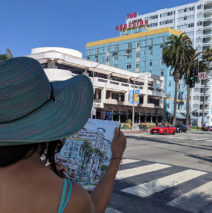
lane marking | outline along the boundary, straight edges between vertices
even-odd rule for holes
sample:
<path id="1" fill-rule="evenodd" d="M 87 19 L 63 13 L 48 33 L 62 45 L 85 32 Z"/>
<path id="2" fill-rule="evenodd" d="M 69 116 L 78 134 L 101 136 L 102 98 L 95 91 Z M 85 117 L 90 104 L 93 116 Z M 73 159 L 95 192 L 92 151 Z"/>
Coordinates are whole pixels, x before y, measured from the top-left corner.
<path id="1" fill-rule="evenodd" d="M 211 202 L 212 202 L 212 181 L 211 181 L 207 183 L 175 199 L 167 203 L 170 206 L 177 207 L 195 213 L 199 212 L 200 210 L 206 206 Z"/>
<path id="2" fill-rule="evenodd" d="M 198 141 L 205 140 L 209 138 L 200 138 L 202 139 L 198 138 L 195 138 L 191 140 Z"/>
<path id="3" fill-rule="evenodd" d="M 105 212 L 106 213 L 122 213 L 122 212 L 111 208 L 107 208 Z"/>
<path id="4" fill-rule="evenodd" d="M 212 140 L 205 140 L 208 142 L 212 142 Z"/>
<path id="5" fill-rule="evenodd" d="M 171 187 L 173 187 L 180 184 L 193 179 L 208 173 L 206 172 L 198 171 L 188 169 L 190 170 L 188 170 L 181 172 L 155 180 L 141 184 L 121 190 L 123 192 L 124 192 L 142 197 L 147 197 L 152 195 L 155 193 L 163 191 Z"/>
<path id="6" fill-rule="evenodd" d="M 137 162 L 141 161 L 141 160 L 127 159 L 122 159 L 122 164 L 125 164 Z"/>
<path id="7" fill-rule="evenodd" d="M 170 165 L 161 164 L 157 163 L 153 164 L 144 166 L 137 167 L 129 169 L 122 170 L 118 171 L 116 178 L 117 179 L 121 179 L 130 177 L 143 174 L 152 172 L 171 167 Z"/>

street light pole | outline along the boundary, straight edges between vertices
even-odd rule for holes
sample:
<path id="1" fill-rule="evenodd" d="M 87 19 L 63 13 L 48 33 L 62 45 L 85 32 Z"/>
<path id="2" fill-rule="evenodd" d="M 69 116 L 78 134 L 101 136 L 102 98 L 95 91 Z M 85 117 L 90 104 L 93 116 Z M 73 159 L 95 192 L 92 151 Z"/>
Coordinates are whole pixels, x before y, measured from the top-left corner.
<path id="1" fill-rule="evenodd" d="M 132 113 L 132 120 L 131 131 L 132 131 L 134 127 L 134 123 L 135 111 L 135 81 L 134 79 L 134 83 L 133 86 L 134 84 L 133 96 L 133 100 Z"/>

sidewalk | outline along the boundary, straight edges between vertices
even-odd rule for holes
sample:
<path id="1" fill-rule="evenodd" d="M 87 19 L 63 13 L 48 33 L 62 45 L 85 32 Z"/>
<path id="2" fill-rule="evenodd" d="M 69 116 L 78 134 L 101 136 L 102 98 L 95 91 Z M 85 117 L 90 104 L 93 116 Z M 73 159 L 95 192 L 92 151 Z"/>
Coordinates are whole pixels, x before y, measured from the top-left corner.
<path id="1" fill-rule="evenodd" d="M 145 131 L 139 130 L 133 130 L 133 131 L 129 129 L 122 129 L 120 130 L 124 133 L 133 133 L 131 134 L 136 133 L 149 133 L 149 130 Z"/>

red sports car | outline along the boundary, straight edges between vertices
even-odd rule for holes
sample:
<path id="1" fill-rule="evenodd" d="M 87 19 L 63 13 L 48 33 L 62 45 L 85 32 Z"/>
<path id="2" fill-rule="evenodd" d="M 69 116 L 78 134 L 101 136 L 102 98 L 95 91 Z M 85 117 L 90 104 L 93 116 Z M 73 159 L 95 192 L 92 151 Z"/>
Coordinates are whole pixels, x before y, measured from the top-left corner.
<path id="1" fill-rule="evenodd" d="M 162 135 L 173 134 L 173 136 L 176 132 L 176 128 L 171 126 L 165 126 L 162 125 L 154 127 L 150 130 L 151 135 L 152 134 L 164 134 Z"/>

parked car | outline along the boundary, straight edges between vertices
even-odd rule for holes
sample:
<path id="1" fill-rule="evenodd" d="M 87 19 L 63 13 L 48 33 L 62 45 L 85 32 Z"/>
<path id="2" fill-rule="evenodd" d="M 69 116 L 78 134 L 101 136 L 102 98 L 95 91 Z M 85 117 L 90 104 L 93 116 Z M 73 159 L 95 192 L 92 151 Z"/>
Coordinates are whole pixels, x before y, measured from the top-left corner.
<path id="1" fill-rule="evenodd" d="M 205 126 L 201 128 L 203 131 L 212 131 L 212 126 Z"/>
<path id="2" fill-rule="evenodd" d="M 186 132 L 185 133 L 187 132 L 187 128 L 186 125 L 182 124 L 178 124 L 174 127 L 176 127 L 176 133 Z"/>
<path id="3" fill-rule="evenodd" d="M 164 134 L 162 135 L 173 134 L 173 136 L 176 132 L 176 128 L 171 126 L 168 126 L 161 125 L 151 128 L 150 133 L 153 134 Z"/>

